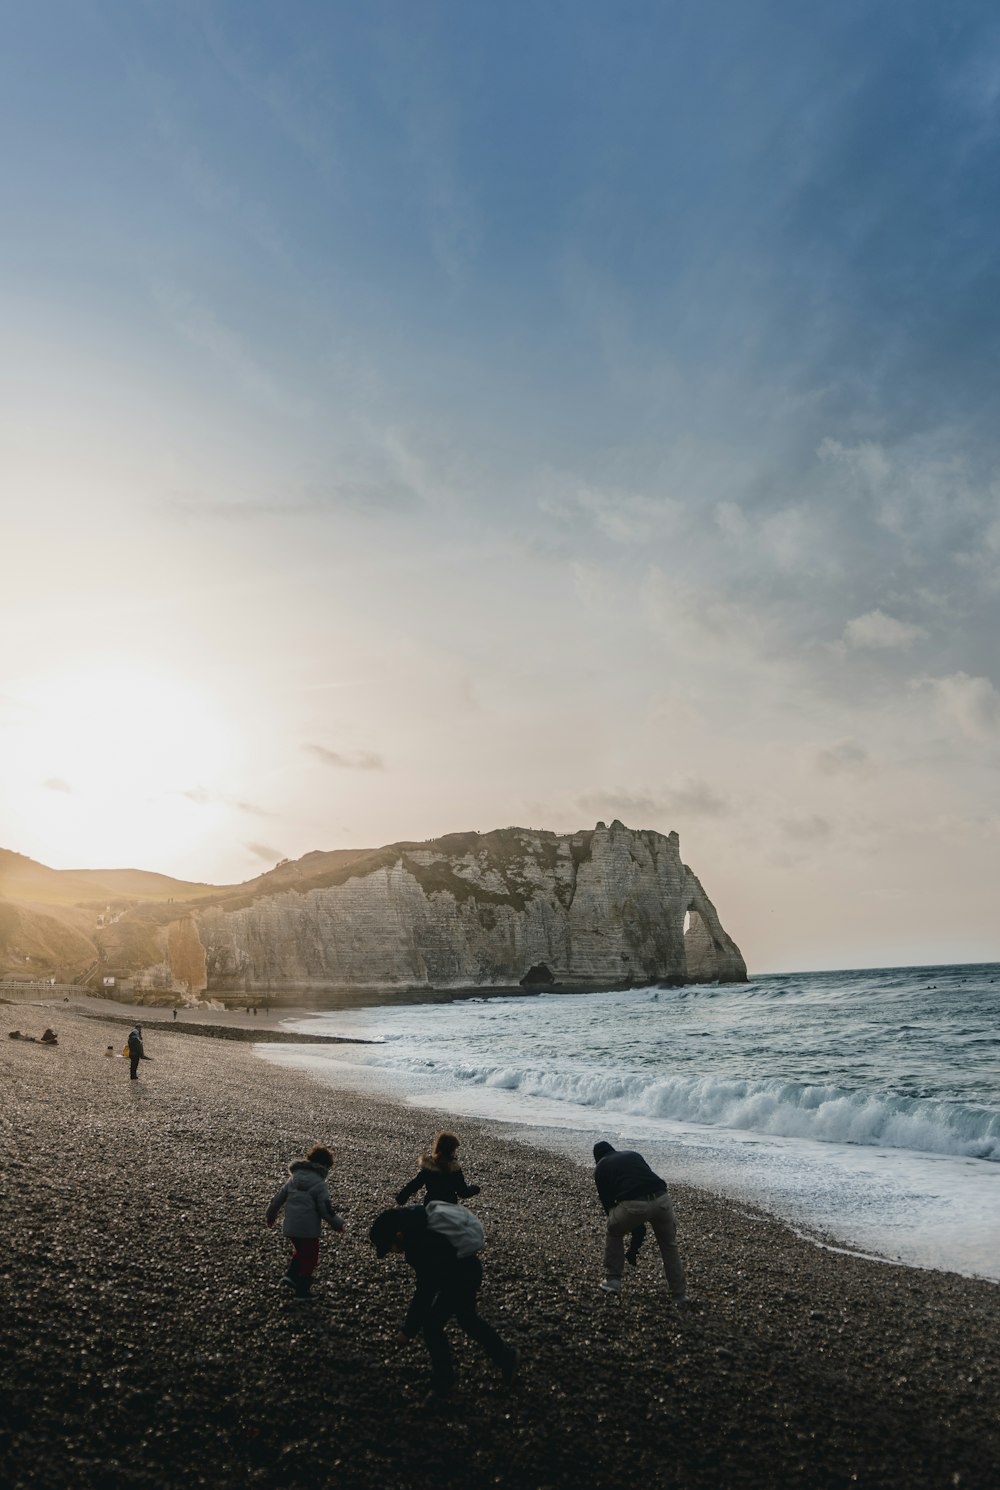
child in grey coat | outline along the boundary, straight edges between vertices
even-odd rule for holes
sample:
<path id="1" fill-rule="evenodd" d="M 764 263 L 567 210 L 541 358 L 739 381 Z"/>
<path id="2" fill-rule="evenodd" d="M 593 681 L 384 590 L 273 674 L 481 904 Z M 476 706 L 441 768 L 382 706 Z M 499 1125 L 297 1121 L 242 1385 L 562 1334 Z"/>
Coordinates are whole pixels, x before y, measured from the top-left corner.
<path id="1" fill-rule="evenodd" d="M 280 1210 L 284 1207 L 283 1233 L 292 1241 L 293 1254 L 283 1281 L 295 1290 L 297 1298 L 308 1297 L 319 1257 L 321 1228 L 324 1220 L 338 1232 L 346 1230 L 344 1220 L 334 1211 L 326 1181 L 334 1160 L 331 1151 L 323 1145 L 313 1145 L 304 1158 L 294 1161 L 289 1167 L 289 1178 L 271 1199 L 266 1215 L 266 1224 L 273 1228 Z"/>

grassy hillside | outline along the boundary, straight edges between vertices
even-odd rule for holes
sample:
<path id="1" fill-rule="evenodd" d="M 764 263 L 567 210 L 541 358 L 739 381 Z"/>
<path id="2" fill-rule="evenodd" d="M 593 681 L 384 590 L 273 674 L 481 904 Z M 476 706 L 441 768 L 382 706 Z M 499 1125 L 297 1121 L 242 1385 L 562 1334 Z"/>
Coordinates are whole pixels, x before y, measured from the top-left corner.
<path id="1" fill-rule="evenodd" d="M 230 888 L 177 880 L 154 872 L 129 869 L 95 870 L 55 870 L 15 852 L 0 848 L 0 899 L 37 905 L 73 905 L 103 903 L 121 899 L 158 901 L 173 899 L 203 898 L 224 893 Z"/>
<path id="2" fill-rule="evenodd" d="M 35 908 L 0 901 L 0 976 L 29 980 L 53 978 L 60 982 L 68 982 L 89 968 L 97 958 L 97 948 L 89 933 L 93 925 L 93 914 L 74 908 L 57 908 L 48 913 Z"/>

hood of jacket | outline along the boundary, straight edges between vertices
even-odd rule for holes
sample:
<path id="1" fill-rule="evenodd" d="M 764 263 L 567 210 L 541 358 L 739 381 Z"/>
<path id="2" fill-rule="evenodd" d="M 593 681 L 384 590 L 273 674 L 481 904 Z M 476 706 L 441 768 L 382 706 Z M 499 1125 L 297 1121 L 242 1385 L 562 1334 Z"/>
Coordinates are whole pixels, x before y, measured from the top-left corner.
<path id="1" fill-rule="evenodd" d="M 289 1166 L 289 1175 L 305 1182 L 327 1181 L 329 1169 L 305 1159 L 300 1159 L 292 1162 Z"/>
<path id="2" fill-rule="evenodd" d="M 421 1170 L 437 1173 L 456 1173 L 460 1168 L 457 1158 L 439 1159 L 431 1154 L 422 1154 L 419 1158 L 419 1166 Z"/>

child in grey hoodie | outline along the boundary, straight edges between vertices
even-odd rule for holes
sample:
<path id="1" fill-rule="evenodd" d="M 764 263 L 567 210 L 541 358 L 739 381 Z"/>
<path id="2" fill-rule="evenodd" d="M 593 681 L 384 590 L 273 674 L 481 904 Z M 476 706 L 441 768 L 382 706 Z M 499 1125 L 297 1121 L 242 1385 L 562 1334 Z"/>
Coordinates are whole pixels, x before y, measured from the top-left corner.
<path id="1" fill-rule="evenodd" d="M 297 1298 L 308 1297 L 319 1256 L 321 1226 L 325 1219 L 338 1233 L 345 1230 L 345 1222 L 333 1209 L 326 1181 L 334 1160 L 331 1151 L 324 1146 L 315 1145 L 309 1149 L 305 1159 L 295 1160 L 289 1167 L 289 1178 L 271 1199 L 266 1215 L 266 1224 L 273 1228 L 280 1210 L 284 1207 L 283 1233 L 292 1241 L 293 1254 L 283 1281 L 295 1290 Z"/>

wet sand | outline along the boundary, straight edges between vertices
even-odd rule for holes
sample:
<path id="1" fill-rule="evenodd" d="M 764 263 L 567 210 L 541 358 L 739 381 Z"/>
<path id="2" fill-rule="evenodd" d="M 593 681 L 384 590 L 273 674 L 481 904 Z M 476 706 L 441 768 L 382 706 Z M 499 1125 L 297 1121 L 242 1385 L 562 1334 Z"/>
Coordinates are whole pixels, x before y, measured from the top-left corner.
<path id="1" fill-rule="evenodd" d="M 685 1187 L 672 1187 L 696 1314 L 678 1321 L 667 1303 L 654 1245 L 648 1245 L 619 1302 L 598 1291 L 604 1222 L 587 1169 L 513 1139 L 503 1125 L 461 1120 L 466 1175 L 484 1186 L 473 1204 L 488 1232 L 482 1310 L 524 1354 L 520 1381 L 509 1394 L 476 1348 L 455 1337 L 462 1393 L 450 1418 L 428 1419 L 421 1407 L 429 1379 L 421 1342 L 398 1354 L 391 1346 L 411 1291 L 412 1275 L 400 1257 L 378 1262 L 365 1237 L 372 1217 L 413 1172 L 415 1155 L 446 1116 L 367 1099 L 263 1062 L 242 1040 L 193 1038 L 163 1011 L 141 1010 L 150 1061 L 130 1084 L 127 1063 L 103 1055 L 135 1008 L 74 1009 L 57 1002 L 9 1007 L 0 1039 L 2 1189 L 0 1454 L 12 1487 L 373 1486 L 623 1487 L 634 1481 L 676 1487 L 995 1487 L 1000 1479 L 1000 1287 L 952 1275 L 918 1271 L 820 1249 L 761 1213 Z M 263 1209 L 293 1156 L 320 1139 L 338 1152 L 330 1188 L 352 1231 L 325 1243 L 314 1300 L 301 1304 L 282 1297 L 286 1243 L 263 1225 Z M 59 1032 L 57 1048 L 7 1040 L 7 1027 L 39 1035 L 47 1023 Z M 205 1022 L 242 1030 L 250 1017 L 204 1010 Z"/>

